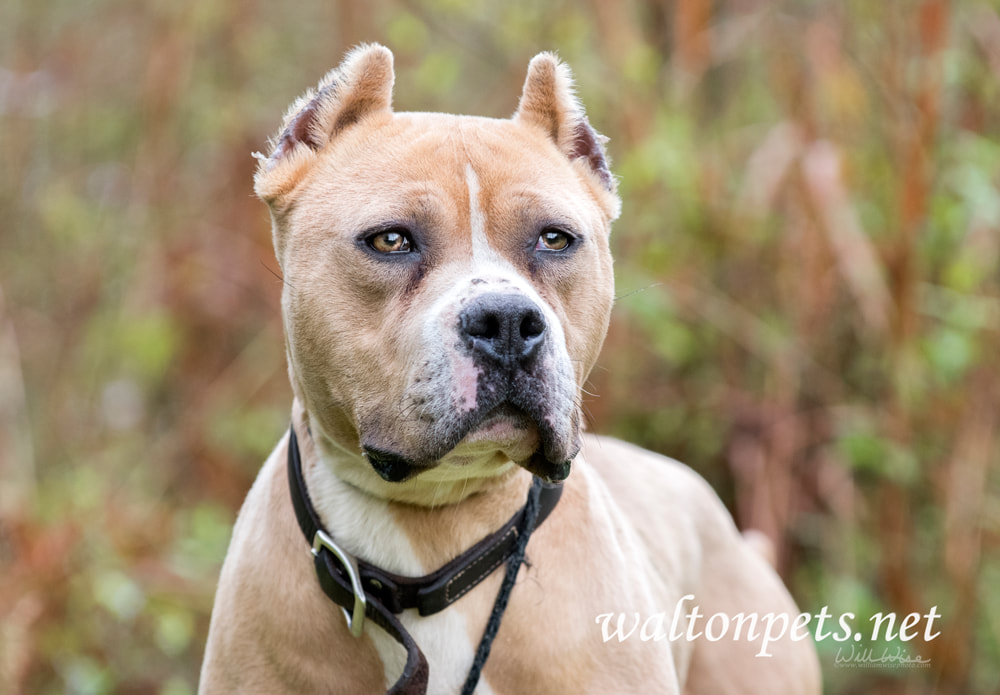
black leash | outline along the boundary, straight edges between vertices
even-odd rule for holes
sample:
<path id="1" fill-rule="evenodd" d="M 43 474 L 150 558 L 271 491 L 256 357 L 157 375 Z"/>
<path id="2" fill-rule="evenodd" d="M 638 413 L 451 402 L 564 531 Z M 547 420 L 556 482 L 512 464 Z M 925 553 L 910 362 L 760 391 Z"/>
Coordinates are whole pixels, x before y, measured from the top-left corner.
<path id="1" fill-rule="evenodd" d="M 513 552 L 507 560 L 507 571 L 479 645 L 469 674 L 460 695 L 472 695 L 480 678 L 481 672 L 489 656 L 492 644 L 498 630 L 519 570 L 523 562 L 527 543 L 539 512 L 539 500 L 540 486 L 534 483 L 529 492 L 522 521 L 524 529 L 520 532 Z"/>
<path id="2" fill-rule="evenodd" d="M 354 557 L 339 547 L 325 530 L 311 502 L 305 483 L 296 433 L 291 427 L 288 444 L 288 477 L 293 506 L 299 526 L 312 548 L 317 576 L 323 592 L 343 609 L 352 634 L 360 636 L 365 621 L 370 619 L 384 629 L 406 649 L 407 657 L 403 672 L 387 693 L 394 695 L 422 695 L 426 693 L 429 671 L 425 656 L 396 616 L 405 609 L 416 608 L 422 616 L 439 612 L 476 586 L 502 564 L 507 563 L 507 571 L 462 693 L 473 693 L 505 610 L 532 531 L 543 523 L 556 505 L 562 492 L 562 484 L 550 484 L 534 477 L 526 503 L 504 526 L 434 572 L 423 577 L 407 577 L 388 572 Z"/>

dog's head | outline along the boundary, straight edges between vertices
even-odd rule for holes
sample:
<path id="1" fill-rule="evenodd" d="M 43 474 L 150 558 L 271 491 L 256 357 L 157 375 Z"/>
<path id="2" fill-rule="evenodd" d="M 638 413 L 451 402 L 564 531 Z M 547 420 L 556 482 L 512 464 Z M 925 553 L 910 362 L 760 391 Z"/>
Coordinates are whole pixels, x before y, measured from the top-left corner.
<path id="1" fill-rule="evenodd" d="M 591 128 L 574 93 L 569 69 L 549 53 L 532 59 L 516 113 L 509 120 L 392 111 L 393 55 L 382 46 L 364 46 L 350 53 L 343 64 L 292 105 L 255 180 L 256 193 L 270 206 L 277 257 L 284 276 L 283 313 L 292 386 L 321 445 L 358 455 L 386 481 L 402 481 L 419 474 L 446 479 L 488 475 L 515 462 L 547 480 L 564 479 L 579 447 L 580 389 L 596 359 L 606 331 L 613 300 L 613 275 L 607 235 L 620 207 L 600 136 Z"/>

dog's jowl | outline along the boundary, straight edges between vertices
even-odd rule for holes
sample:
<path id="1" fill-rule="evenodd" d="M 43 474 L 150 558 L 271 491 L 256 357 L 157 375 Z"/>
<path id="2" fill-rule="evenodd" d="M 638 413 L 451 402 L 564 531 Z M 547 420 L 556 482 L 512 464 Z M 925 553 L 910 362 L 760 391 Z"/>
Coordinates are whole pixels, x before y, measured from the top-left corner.
<path id="1" fill-rule="evenodd" d="M 202 693 L 580 693 L 813 693 L 819 690 L 818 666 L 809 634 L 792 628 L 799 611 L 770 565 L 743 539 L 710 487 L 687 467 L 633 446 L 581 432 L 580 391 L 601 349 L 614 297 L 609 235 L 620 204 L 603 145 L 575 97 L 569 69 L 548 53 L 533 58 L 515 114 L 507 120 L 392 111 L 393 55 L 381 46 L 364 46 L 291 106 L 255 178 L 255 191 L 270 209 L 275 249 L 284 279 L 282 311 L 293 400 L 290 431 L 267 460 L 238 517 L 216 596 L 200 686 Z"/>

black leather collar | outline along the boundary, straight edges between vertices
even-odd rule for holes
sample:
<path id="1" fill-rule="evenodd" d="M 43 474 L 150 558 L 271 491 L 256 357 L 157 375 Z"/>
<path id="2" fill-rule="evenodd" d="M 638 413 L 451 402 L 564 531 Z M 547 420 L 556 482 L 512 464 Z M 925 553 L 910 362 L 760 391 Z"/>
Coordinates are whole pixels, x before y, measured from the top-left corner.
<path id="1" fill-rule="evenodd" d="M 315 566 L 320 585 L 328 597 L 343 608 L 353 633 L 360 636 L 363 621 L 371 620 L 383 628 L 407 649 L 407 659 L 403 673 L 388 693 L 411 695 L 426 692 L 428 672 L 426 658 L 396 616 L 405 609 L 416 608 L 421 616 L 435 614 L 455 602 L 511 557 L 519 567 L 526 539 L 518 536 L 529 534 L 543 522 L 555 507 L 561 495 L 563 485 L 546 483 L 536 477 L 529 493 L 529 501 L 503 526 L 434 572 L 422 577 L 405 577 L 384 570 L 352 556 L 341 549 L 325 530 L 310 500 L 303 473 L 295 428 L 290 427 L 287 462 L 290 493 L 298 524 L 308 542 L 312 545 Z"/>

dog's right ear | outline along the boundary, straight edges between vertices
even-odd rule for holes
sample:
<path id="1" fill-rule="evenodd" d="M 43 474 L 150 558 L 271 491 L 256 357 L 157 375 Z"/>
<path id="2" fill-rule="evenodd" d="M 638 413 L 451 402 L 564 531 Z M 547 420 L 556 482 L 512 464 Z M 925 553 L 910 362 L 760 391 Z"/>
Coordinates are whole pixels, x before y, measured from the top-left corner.
<path id="1" fill-rule="evenodd" d="M 394 77 L 392 52 L 377 43 L 358 46 L 347 55 L 341 65 L 328 73 L 319 83 L 315 91 L 311 89 L 293 103 L 286 113 L 279 133 L 271 142 L 270 156 L 255 155 L 260 161 L 255 177 L 255 193 L 272 207 L 284 195 L 293 189 L 320 151 L 343 130 L 373 114 L 390 113 Z"/>
<path id="2" fill-rule="evenodd" d="M 595 190 L 610 219 L 616 219 L 620 211 L 620 201 L 616 193 L 617 183 L 610 171 L 605 146 L 607 139 L 595 131 L 590 125 L 581 103 L 575 94 L 572 75 L 568 66 L 553 53 L 543 52 L 531 59 L 518 107 L 513 119 L 541 129 L 569 160 L 586 172 L 597 185 Z"/>

